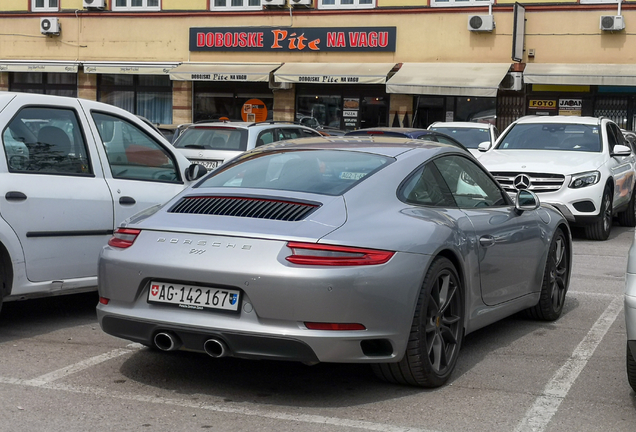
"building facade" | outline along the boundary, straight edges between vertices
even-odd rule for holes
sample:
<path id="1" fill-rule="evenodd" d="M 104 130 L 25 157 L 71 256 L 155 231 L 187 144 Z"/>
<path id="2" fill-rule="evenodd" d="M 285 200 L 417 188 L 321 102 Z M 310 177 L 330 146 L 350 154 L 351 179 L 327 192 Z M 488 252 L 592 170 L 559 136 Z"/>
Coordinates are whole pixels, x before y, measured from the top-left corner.
<path id="1" fill-rule="evenodd" d="M 435 121 L 494 121 L 500 129 L 524 114 L 554 115 L 558 114 L 608 116 L 628 130 L 636 127 L 636 32 L 636 2 L 619 3 L 600 0 L 516 2 L 479 0 L 1 0 L 0 5 L 0 90 L 38 92 L 99 100 L 125 108 L 156 123 L 175 124 L 222 117 L 258 121 L 269 119 L 295 121 L 344 129 L 378 126 L 426 126 Z"/>

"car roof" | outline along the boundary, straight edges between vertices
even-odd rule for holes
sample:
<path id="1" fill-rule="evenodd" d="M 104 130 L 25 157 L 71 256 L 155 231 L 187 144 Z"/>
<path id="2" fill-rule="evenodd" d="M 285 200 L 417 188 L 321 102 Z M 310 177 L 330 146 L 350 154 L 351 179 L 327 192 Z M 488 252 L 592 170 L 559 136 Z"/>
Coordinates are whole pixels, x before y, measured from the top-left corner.
<path id="1" fill-rule="evenodd" d="M 214 127 L 222 127 L 251 128 L 285 127 L 285 126 L 302 128 L 307 129 L 312 129 L 307 126 L 292 122 L 282 121 L 249 122 L 237 121 L 232 121 L 212 120 L 210 121 L 200 121 L 192 124 L 190 127 L 200 127 L 202 126 L 207 128 Z"/>
<path id="2" fill-rule="evenodd" d="M 487 129 L 493 127 L 493 125 L 488 123 L 478 122 L 436 122 L 428 127 L 440 127 L 463 128 Z"/>
<path id="3" fill-rule="evenodd" d="M 373 127 L 371 128 L 366 128 L 358 129 L 354 131 L 347 132 L 348 135 L 354 135 L 357 133 L 375 132 L 375 131 L 379 132 L 383 132 L 404 133 L 405 134 L 417 132 L 430 133 L 427 129 L 414 128 L 396 127 Z"/>
<path id="4" fill-rule="evenodd" d="M 517 120 L 515 123 L 520 124 L 543 124 L 550 123 L 573 124 L 594 125 L 598 125 L 605 119 L 596 117 L 580 116 L 526 116 Z"/>
<path id="5" fill-rule="evenodd" d="M 407 151 L 415 149 L 424 149 L 437 150 L 452 149 L 468 155 L 471 153 L 467 150 L 464 150 L 454 145 L 419 139 L 379 136 L 323 136 L 319 137 L 313 137 L 293 139 L 274 143 L 259 147 L 250 152 L 266 151 L 295 150 L 312 150 L 316 149 L 333 150 L 358 151 L 362 152 L 373 153 L 385 156 L 394 157 Z"/>

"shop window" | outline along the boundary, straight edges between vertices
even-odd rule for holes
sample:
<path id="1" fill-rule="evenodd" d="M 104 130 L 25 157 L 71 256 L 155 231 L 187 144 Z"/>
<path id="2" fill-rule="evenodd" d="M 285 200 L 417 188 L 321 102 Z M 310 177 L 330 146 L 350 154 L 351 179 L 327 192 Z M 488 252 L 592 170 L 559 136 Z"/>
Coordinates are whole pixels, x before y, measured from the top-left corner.
<path id="1" fill-rule="evenodd" d="M 470 97 L 456 97 L 456 107 L 454 117 L 454 121 L 463 121 L 489 123 L 495 125 L 496 119 L 496 98 Z"/>
<path id="2" fill-rule="evenodd" d="M 628 128 L 627 122 L 628 118 L 628 111 L 629 101 L 627 98 L 615 97 L 608 97 L 604 98 L 599 98 L 595 101 L 593 117 L 606 117 L 613 121 L 620 127 L 624 129 Z"/>
<path id="3" fill-rule="evenodd" d="M 363 9 L 374 8 L 377 0 L 319 0 L 319 9 Z"/>
<path id="4" fill-rule="evenodd" d="M 127 11 L 144 10 L 148 10 L 157 11 L 161 9 L 161 5 L 160 0 L 113 0 L 113 10 Z"/>
<path id="5" fill-rule="evenodd" d="M 306 125 L 314 124 L 317 127 L 326 126 L 340 129 L 342 121 L 342 97 L 338 95 L 317 96 L 299 95 L 297 99 L 296 121 Z"/>
<path id="6" fill-rule="evenodd" d="M 98 75 L 98 100 L 125 109 L 134 114 L 142 116 L 156 124 L 172 124 L 172 84 L 168 75 L 120 75 Z"/>
<path id="7" fill-rule="evenodd" d="M 194 108 L 193 121 L 217 120 L 223 117 L 235 121 L 264 121 L 273 119 L 273 94 L 266 83 L 238 82 L 234 83 L 194 82 Z M 253 110 L 246 109 L 247 105 L 251 107 L 258 106 L 258 114 Z"/>
<path id="8" fill-rule="evenodd" d="M 54 12 L 59 10 L 59 0 L 32 0 L 32 11 L 43 12 L 47 11 Z"/>
<path id="9" fill-rule="evenodd" d="M 261 0 L 212 0 L 210 3 L 211 10 L 262 10 Z"/>
<path id="10" fill-rule="evenodd" d="M 490 0 L 431 0 L 431 6 L 436 7 L 460 7 L 479 6 L 488 5 L 490 2 Z"/>
<path id="11" fill-rule="evenodd" d="M 45 94 L 72 97 L 77 97 L 77 75 L 70 73 L 52 73 L 31 72 L 27 73 L 10 73 L 9 78 L 9 91 L 19 92 Z"/>

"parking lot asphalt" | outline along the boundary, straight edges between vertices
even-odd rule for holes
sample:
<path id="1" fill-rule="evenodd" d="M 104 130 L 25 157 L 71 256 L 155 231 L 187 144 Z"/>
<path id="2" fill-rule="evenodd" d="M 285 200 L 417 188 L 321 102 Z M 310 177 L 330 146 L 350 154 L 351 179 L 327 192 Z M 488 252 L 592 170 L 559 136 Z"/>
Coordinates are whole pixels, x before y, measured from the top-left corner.
<path id="1" fill-rule="evenodd" d="M 185 352 L 159 352 L 106 335 L 100 329 L 95 316 L 96 293 L 8 303 L 3 306 L 0 327 L 0 431 L 159 431 L 192 430 L 234 431 L 417 431 L 440 432 L 465 431 L 633 431 L 636 424 L 636 396 L 628 385 L 625 368 L 625 329 L 622 300 L 627 255 L 635 230 L 616 226 L 607 242 L 588 241 L 575 231 L 573 274 L 563 316 L 556 322 L 544 324 L 516 315 L 467 336 L 455 373 L 447 386 L 433 390 L 391 385 L 376 380 L 368 366 L 335 364 L 306 365 L 294 363 L 211 358 L 204 355 Z"/>

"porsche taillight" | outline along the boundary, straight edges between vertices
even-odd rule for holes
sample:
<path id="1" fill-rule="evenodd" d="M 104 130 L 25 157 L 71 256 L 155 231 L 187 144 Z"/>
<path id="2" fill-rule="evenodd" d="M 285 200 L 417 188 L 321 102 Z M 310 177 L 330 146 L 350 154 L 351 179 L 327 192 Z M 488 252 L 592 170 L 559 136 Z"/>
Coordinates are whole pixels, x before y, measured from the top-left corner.
<path id="1" fill-rule="evenodd" d="M 286 260 L 294 264 L 304 265 L 325 266 L 356 266 L 385 264 L 394 255 L 394 251 L 388 251 L 372 249 L 367 249 L 343 246 L 326 245 L 310 243 L 294 242 L 288 242 L 287 247 L 291 249 L 292 254 L 286 257 Z"/>
<path id="2" fill-rule="evenodd" d="M 130 247 L 134 242 L 141 231 L 137 229 L 119 228 L 114 232 L 112 237 L 108 240 L 108 245 L 112 247 L 123 249 Z"/>

